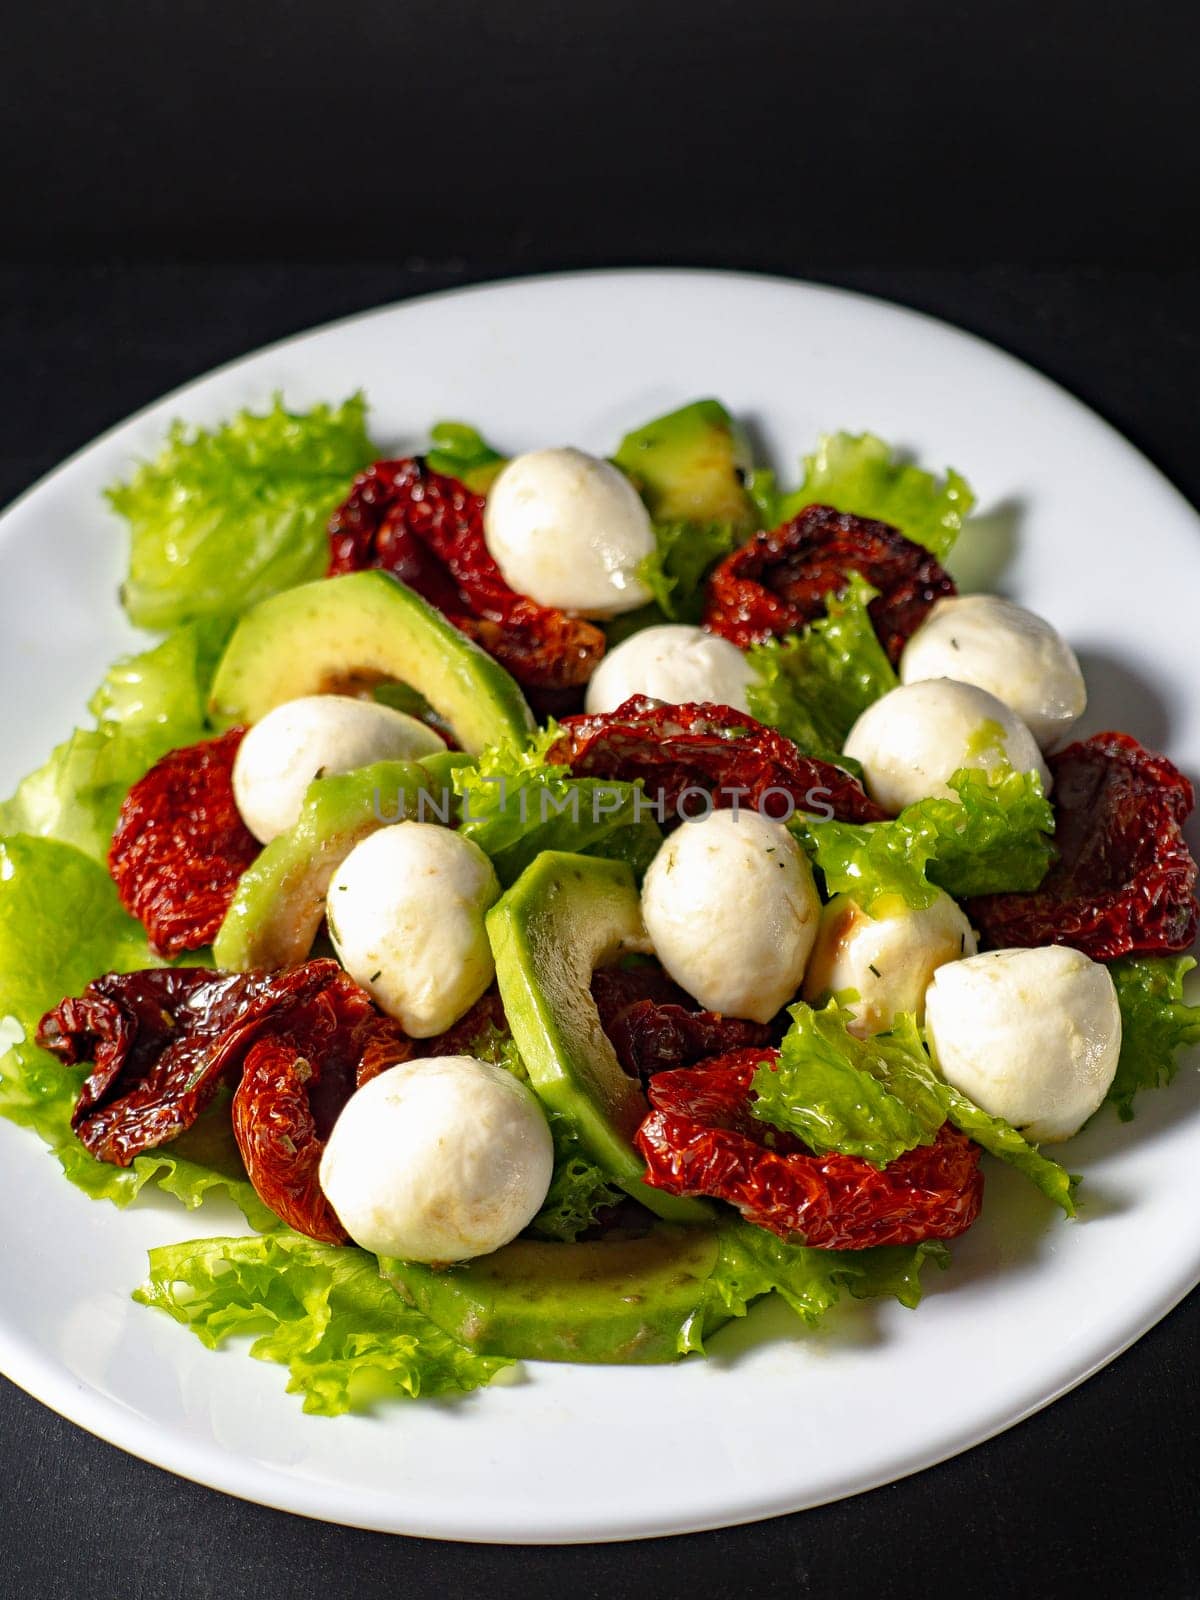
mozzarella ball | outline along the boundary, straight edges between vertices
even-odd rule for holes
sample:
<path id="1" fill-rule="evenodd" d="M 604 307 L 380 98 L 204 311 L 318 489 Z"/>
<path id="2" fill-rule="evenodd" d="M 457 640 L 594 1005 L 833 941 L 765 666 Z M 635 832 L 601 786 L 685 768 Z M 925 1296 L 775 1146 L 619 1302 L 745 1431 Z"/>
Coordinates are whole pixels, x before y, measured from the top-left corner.
<path id="1" fill-rule="evenodd" d="M 410 760 L 445 749 L 445 744 L 430 727 L 409 715 L 378 703 L 337 695 L 313 695 L 281 703 L 248 730 L 239 747 L 231 776 L 236 804 L 249 830 L 263 844 L 295 825 L 307 789 L 315 778 L 348 772 L 373 762 L 391 759 Z"/>
<path id="2" fill-rule="evenodd" d="M 929 907 L 914 909 L 897 897 L 888 897 L 874 905 L 870 916 L 849 896 L 839 894 L 824 907 L 812 955 L 805 976 L 803 998 L 811 1002 L 849 989 L 860 997 L 847 1005 L 854 1017 L 849 1030 L 861 1037 L 886 1030 L 898 1014 L 914 1013 L 919 1023 L 924 1017 L 925 993 L 935 970 L 945 963 L 976 954 L 977 940 L 967 918 L 951 897 L 941 891 Z"/>
<path id="3" fill-rule="evenodd" d="M 1121 1041 L 1121 1018 L 1114 984 L 1106 968 L 1065 945 L 989 952 L 938 968 L 926 994 L 926 1025 L 931 1051 L 944 1078 L 987 1112 L 1004 1118 L 1037 1143 L 1069 1139 L 1099 1107 L 1115 1076 Z"/>
<path id="4" fill-rule="evenodd" d="M 357 1091 L 342 1110 L 323 1152 L 319 1172 L 321 1186 L 343 1226 L 357 1244 L 376 1254 L 429 1263 L 460 1261 L 492 1252 L 513 1239 L 536 1215 L 546 1196 L 554 1165 L 553 1143 L 545 1115 L 531 1090 L 504 1069 L 466 1056 L 443 1056 L 403 1063 L 384 1071 Z"/>
<path id="5" fill-rule="evenodd" d="M 614 616 L 647 603 L 653 597 L 637 575 L 638 564 L 656 548 L 650 517 L 632 484 L 616 467 L 575 448 L 541 449 L 513 458 L 495 479 L 486 502 L 484 522 L 486 544 L 510 587 L 541 604 L 598 618 Z"/>
<path id="6" fill-rule="evenodd" d="M 742 651 L 727 640 L 695 626 L 668 624 L 647 628 L 630 636 L 604 656 L 588 684 L 585 706 L 590 715 L 613 711 L 632 695 L 646 695 L 670 704 L 706 702 L 728 705 L 746 713 L 750 710 L 745 688 L 755 675 Z"/>
<path id="7" fill-rule="evenodd" d="M 1018 773 L 1036 769 L 1047 793 L 1052 780 L 1033 735 L 1010 708 L 983 688 L 940 677 L 895 688 L 868 707 L 852 726 L 843 751 L 862 764 L 867 791 L 883 809 L 894 815 L 913 802 L 932 797 L 958 798 L 948 781 L 961 768 L 988 770 L 1004 757 Z"/>
<path id="8" fill-rule="evenodd" d="M 477 845 L 446 827 L 406 820 L 375 832 L 356 845 L 332 877 L 326 900 L 327 924 L 337 954 L 347 972 L 413 1038 L 431 1037 L 447 1029 L 481 996 L 494 977 L 494 965 L 484 915 L 501 893 L 491 862 Z"/>
<path id="9" fill-rule="evenodd" d="M 902 684 L 946 677 L 981 688 L 996 696 L 1021 718 L 1044 750 L 1057 747 L 1087 707 L 1086 688 L 1076 655 L 1060 634 L 1041 617 L 1000 597 L 985 595 L 966 595 L 939 600 L 907 643 L 899 664 Z"/>
<path id="10" fill-rule="evenodd" d="M 703 819 L 684 824 L 664 841 L 647 872 L 642 893 L 643 917 L 657 957 L 670 976 L 706 1009 L 767 1023 L 797 993 L 816 934 L 821 906 L 807 857 L 785 826 L 752 810 L 716 810 Z"/>

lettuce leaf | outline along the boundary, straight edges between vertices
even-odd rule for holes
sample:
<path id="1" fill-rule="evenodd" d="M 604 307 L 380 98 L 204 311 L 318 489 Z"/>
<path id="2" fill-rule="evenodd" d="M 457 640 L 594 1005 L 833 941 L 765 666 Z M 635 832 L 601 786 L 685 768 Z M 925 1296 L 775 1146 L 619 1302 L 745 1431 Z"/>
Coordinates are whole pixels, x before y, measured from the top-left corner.
<path id="1" fill-rule="evenodd" d="M 954 544 L 964 519 L 974 505 L 974 496 L 964 477 L 949 468 L 943 480 L 901 459 L 891 446 L 872 434 L 853 435 L 841 432 L 821 436 L 813 453 L 804 458 L 804 478 L 799 488 L 778 501 L 775 523 L 789 520 L 807 505 L 822 504 L 890 524 L 943 560 Z"/>
<path id="2" fill-rule="evenodd" d="M 205 737 L 206 696 L 215 665 L 231 626 L 224 618 L 183 626 L 153 648 L 116 662 L 88 704 L 97 721 L 95 728 L 77 730 L 55 749 L 44 765 L 23 780 L 12 797 L 0 805 L 0 834 L 24 833 L 61 840 L 100 860 L 105 860 L 120 807 L 129 788 L 166 752 Z"/>
<path id="3" fill-rule="evenodd" d="M 788 1010 L 793 1021 L 781 1044 L 779 1062 L 759 1066 L 752 1081 L 752 1114 L 758 1119 L 798 1136 L 818 1155 L 833 1152 L 859 1157 L 881 1168 L 919 1144 L 931 1144 L 946 1115 L 939 1095 L 919 1082 L 903 1097 L 894 1091 L 893 1076 L 905 1068 L 905 1046 L 884 1033 L 862 1040 L 847 1031 L 848 1015 L 834 1001 L 820 1011 L 799 1003 Z"/>
<path id="4" fill-rule="evenodd" d="M 823 873 L 829 894 L 848 893 L 867 911 L 882 898 L 899 895 L 913 909 L 932 905 L 937 887 L 956 897 L 1037 889 L 1053 858 L 1054 813 L 1037 774 L 1000 767 L 988 773 L 972 769 L 959 770 L 949 782 L 961 799 L 934 798 L 916 802 L 891 821 L 859 825 L 797 817 L 790 825 Z"/>
<path id="5" fill-rule="evenodd" d="M 278 395 L 265 415 L 245 411 L 213 431 L 174 424 L 157 459 L 140 464 L 129 480 L 108 490 L 109 503 L 131 524 L 130 572 L 121 597 L 132 622 L 151 629 L 169 628 L 198 617 L 233 614 L 277 591 L 322 575 L 327 561 L 326 525 L 331 512 L 345 496 L 355 475 L 378 454 L 366 431 L 366 403 L 360 394 L 335 407 L 321 404 L 304 413 L 289 413 Z"/>
<path id="6" fill-rule="evenodd" d="M 0 1041 L 8 1047 L 0 1057 L 0 1115 L 37 1133 L 54 1153 L 68 1179 L 93 1197 L 127 1206 L 147 1184 L 154 1184 L 194 1209 L 211 1191 L 223 1191 L 239 1206 L 253 1227 L 266 1228 L 280 1225 L 247 1181 L 232 1135 L 227 1106 L 215 1104 L 196 1126 L 169 1146 L 138 1157 L 128 1169 L 95 1160 L 76 1139 L 69 1122 L 87 1067 L 67 1068 L 33 1042 L 41 1016 L 66 996 L 79 994 L 91 979 L 106 971 L 131 971 L 160 964 L 150 954 L 143 929 L 123 911 L 108 873 L 100 865 L 69 845 L 53 840 L 16 836 L 0 840 Z"/>
<path id="7" fill-rule="evenodd" d="M 554 1145 L 554 1167 L 551 1182 L 542 1206 L 528 1228 L 537 1237 L 565 1243 L 573 1242 L 594 1223 L 601 1209 L 619 1202 L 623 1193 L 609 1182 L 603 1171 L 595 1164 L 574 1135 L 568 1119 L 557 1113 L 546 1113 Z M 528 1085 L 528 1072 L 511 1033 L 505 1028 L 490 1026 L 470 1044 L 468 1054 L 503 1067 Z"/>
<path id="8" fill-rule="evenodd" d="M 454 421 L 443 421 L 435 424 L 431 431 L 431 446 L 424 458 L 432 470 L 455 478 L 477 493 L 485 495 L 507 459 L 493 449 L 472 425 Z"/>
<path id="9" fill-rule="evenodd" d="M 287 1392 L 304 1395 L 303 1411 L 329 1417 L 369 1409 L 376 1400 L 465 1393 L 488 1383 L 508 1360 L 473 1355 L 403 1301 L 379 1275 L 377 1258 L 357 1248 L 324 1245 L 288 1231 L 270 1235 L 190 1241 L 149 1251 L 149 1278 L 132 1296 L 137 1302 L 161 1310 L 195 1334 L 207 1348 L 217 1348 L 233 1335 L 257 1334 L 248 1354 L 288 1367 Z"/>
<path id="10" fill-rule="evenodd" d="M 855 765 L 839 752 L 855 720 L 870 704 L 896 686 L 898 680 L 878 639 L 866 607 L 876 592 L 855 573 L 845 593 L 828 598 L 826 615 L 800 632 L 751 647 L 746 658 L 759 677 L 748 685 L 749 708 L 759 721 L 778 729 L 806 753 L 853 769 Z"/>
<path id="11" fill-rule="evenodd" d="M 461 833 L 479 845 L 491 859 L 502 884 L 509 887 L 538 854 L 549 849 L 622 859 L 641 877 L 661 843 L 661 832 L 640 785 L 593 778 L 572 779 L 566 767 L 547 763 L 544 756 L 559 734 L 554 724 L 534 736 L 523 751 L 505 745 L 483 753 L 476 767 L 459 767 L 453 774 L 454 789 L 462 801 Z"/>
<path id="12" fill-rule="evenodd" d="M 698 624 L 702 619 L 705 607 L 705 586 L 708 575 L 717 563 L 743 542 L 743 536 L 732 524 L 677 522 L 654 525 L 656 549 L 639 564 L 638 575 L 650 590 L 665 619 L 672 622 Z"/>
<path id="13" fill-rule="evenodd" d="M 921 1297 L 920 1270 L 931 1259 L 944 1269 L 949 1263 L 948 1250 L 940 1241 L 928 1241 L 912 1246 L 882 1246 L 856 1251 L 819 1250 L 785 1242 L 769 1232 L 737 1218 L 720 1223 L 718 1260 L 704 1286 L 701 1309 L 684 1330 L 680 1342 L 681 1353 L 702 1349 L 705 1320 L 713 1311 L 736 1317 L 744 1316 L 754 1300 L 774 1291 L 811 1327 L 848 1292 L 854 1298 L 897 1298 L 904 1307 L 915 1308 Z"/>
<path id="14" fill-rule="evenodd" d="M 1167 1085 L 1176 1074 L 1178 1051 L 1200 1043 L 1200 1005 L 1189 1005 L 1183 999 L 1183 979 L 1197 963 L 1189 956 L 1167 957 L 1127 957 L 1111 963 L 1108 969 L 1115 985 L 1122 1018 L 1122 1042 L 1116 1074 L 1105 1100 L 1115 1105 L 1120 1119 L 1127 1122 L 1133 1115 L 1132 1101 L 1139 1090 Z"/>
<path id="15" fill-rule="evenodd" d="M 941 1078 L 927 1052 L 914 1016 L 898 1016 L 889 1032 L 861 1040 L 848 1030 L 853 1015 L 834 1000 L 819 1012 L 801 1003 L 791 1008 L 792 1025 L 784 1039 L 777 1068 L 759 1067 L 752 1084 L 757 1097 L 751 1108 L 756 1117 L 798 1135 L 819 1154 L 831 1150 L 864 1158 L 881 1168 L 915 1145 L 929 1143 L 947 1119 L 984 1149 L 1018 1170 L 1068 1215 L 1075 1215 L 1074 1193 L 1079 1180 L 1044 1155 L 1003 1119 L 990 1115 Z"/>

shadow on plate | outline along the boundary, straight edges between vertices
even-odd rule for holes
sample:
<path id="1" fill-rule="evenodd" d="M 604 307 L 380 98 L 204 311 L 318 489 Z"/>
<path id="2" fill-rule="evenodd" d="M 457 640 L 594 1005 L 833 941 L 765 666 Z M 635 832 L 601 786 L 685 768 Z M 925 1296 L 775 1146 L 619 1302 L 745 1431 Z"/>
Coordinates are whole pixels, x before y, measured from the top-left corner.
<path id="1" fill-rule="evenodd" d="M 1125 660 L 1115 657 L 1103 648 L 1085 642 L 1076 646 L 1076 653 L 1088 687 L 1088 708 L 1071 738 L 1086 737 L 1096 732 L 1114 730 L 1129 732 L 1151 750 L 1166 750 L 1170 739 L 1173 717 L 1170 703 L 1150 680 Z"/>
<path id="2" fill-rule="evenodd" d="M 1019 549 L 1021 537 L 1020 526 L 1025 510 L 1024 501 L 1013 497 L 1000 501 L 988 511 L 968 517 L 946 564 L 962 593 L 1004 593 L 1001 580 Z"/>

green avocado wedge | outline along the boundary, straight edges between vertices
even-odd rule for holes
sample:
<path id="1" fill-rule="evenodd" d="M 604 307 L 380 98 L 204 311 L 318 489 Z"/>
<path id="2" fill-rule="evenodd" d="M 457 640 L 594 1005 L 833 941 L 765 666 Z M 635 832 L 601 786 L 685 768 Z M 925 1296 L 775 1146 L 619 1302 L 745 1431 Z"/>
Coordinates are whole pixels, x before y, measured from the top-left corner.
<path id="1" fill-rule="evenodd" d="M 495 960 L 497 981 L 508 1023 L 533 1087 L 549 1111 L 563 1115 L 586 1152 L 615 1183 L 667 1221 L 691 1222 L 709 1219 L 712 1212 L 701 1202 L 671 1196 L 644 1183 L 644 1165 L 631 1140 L 647 1109 L 640 1085 L 623 1070 L 602 1027 L 589 987 L 594 969 L 649 950 L 633 873 L 623 862 L 547 850 L 535 859 L 487 914 L 487 928 Z"/>
<path id="2" fill-rule="evenodd" d="M 757 524 L 756 513 L 743 485 L 749 465 L 749 453 L 742 434 L 721 402 L 704 398 L 650 422 L 625 436 L 612 460 L 635 482 L 655 522 L 729 523 L 740 532 L 750 533 Z"/>
<path id="3" fill-rule="evenodd" d="M 571 1363 L 648 1364 L 672 1362 L 729 1318 L 717 1305 L 705 1310 L 705 1285 L 718 1260 L 718 1234 L 712 1226 L 682 1227 L 659 1223 L 642 1239 L 555 1244 L 519 1239 L 489 1255 L 444 1270 L 398 1260 L 381 1259 L 381 1271 L 398 1293 L 450 1336 L 477 1354 Z"/>
<path id="4" fill-rule="evenodd" d="M 535 723 L 518 685 L 505 670 L 416 593 L 387 573 L 367 570 L 301 585 L 257 603 L 241 617 L 218 667 L 210 694 L 210 716 L 219 729 L 256 722 L 281 702 L 315 693 L 359 693 L 386 679 L 410 684 L 451 728 L 460 747 L 473 754 L 492 744 L 523 741 Z"/>
<path id="5" fill-rule="evenodd" d="M 453 766 L 471 760 L 460 753 L 436 753 L 422 762 L 384 761 L 347 773 L 316 780 L 309 786 L 297 823 L 271 841 L 243 875 L 213 945 L 214 960 L 222 970 L 274 970 L 306 961 L 325 913 L 326 895 L 334 873 L 357 843 L 381 827 L 405 819 L 450 824 L 455 804 L 450 776 Z"/>

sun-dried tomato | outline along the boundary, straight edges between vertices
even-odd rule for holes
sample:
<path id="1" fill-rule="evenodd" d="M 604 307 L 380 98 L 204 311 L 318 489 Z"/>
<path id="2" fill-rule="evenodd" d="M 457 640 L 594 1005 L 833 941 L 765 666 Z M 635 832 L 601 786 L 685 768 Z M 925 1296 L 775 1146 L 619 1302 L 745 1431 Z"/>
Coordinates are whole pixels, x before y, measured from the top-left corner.
<path id="1" fill-rule="evenodd" d="M 41 1020 L 37 1042 L 68 1064 L 92 1059 L 96 1066 L 84 1084 L 71 1122 L 82 1144 L 98 1158 L 125 1167 L 139 1154 L 169 1142 L 193 1124 L 224 1082 L 237 1082 L 232 1108 L 234 1132 L 251 1181 L 264 1202 L 293 1227 L 323 1241 L 342 1242 L 346 1237 L 319 1189 L 316 1174 L 325 1140 L 342 1106 L 357 1086 L 412 1053 L 412 1045 L 397 1023 L 378 1014 L 367 995 L 331 960 L 316 960 L 280 973 L 220 973 L 204 968 L 157 969 L 102 977 L 89 984 L 82 998 L 66 1000 Z"/>
<path id="2" fill-rule="evenodd" d="M 855 571 L 879 591 L 868 607 L 879 638 L 893 665 L 936 599 L 956 593 L 953 581 L 929 551 L 887 524 L 814 504 L 772 531 L 759 533 L 717 565 L 708 582 L 705 626 L 743 648 L 774 636 L 796 631 L 825 612 L 827 596 L 842 589 Z"/>
<path id="3" fill-rule="evenodd" d="M 947 1123 L 931 1145 L 914 1147 L 881 1170 L 858 1158 L 836 1154 L 815 1156 L 796 1136 L 771 1128 L 751 1115 L 751 1081 L 760 1063 L 777 1059 L 777 1051 L 739 1050 L 699 1066 L 661 1073 L 649 1081 L 648 1092 L 653 1109 L 639 1130 L 635 1141 L 648 1166 L 647 1183 L 678 1196 L 711 1196 L 735 1205 L 746 1219 L 787 1239 L 821 1248 L 852 1249 L 956 1236 L 967 1229 L 979 1213 L 983 1186 L 978 1147 Z"/>
<path id="4" fill-rule="evenodd" d="M 707 703 L 669 705 L 645 696 L 633 696 L 611 713 L 565 717 L 547 760 L 567 765 L 575 775 L 630 781 L 641 778 L 651 807 L 667 827 L 684 816 L 735 805 L 780 818 L 801 810 L 856 823 L 882 820 L 885 816 L 850 774 L 831 764 L 801 754 L 792 741 L 732 707 Z"/>
<path id="5" fill-rule="evenodd" d="M 248 1022 L 242 1031 L 247 1044 L 242 1075 L 233 1099 L 233 1129 L 248 1175 L 263 1201 L 292 1228 L 322 1242 L 343 1243 L 348 1238 L 319 1184 L 319 1162 L 336 1117 L 355 1090 L 387 1067 L 411 1058 L 414 1047 L 397 1023 L 378 1014 L 369 997 L 334 962 L 322 961 L 283 973 L 273 979 L 274 992 L 289 999 L 260 1023 Z"/>
<path id="6" fill-rule="evenodd" d="M 269 979 L 258 973 L 221 974 L 206 968 L 164 968 L 101 976 L 89 984 L 81 998 L 68 998 L 41 1019 L 37 1042 L 65 1063 L 94 1062 L 93 1070 L 83 1085 L 71 1121 L 83 1146 L 99 1159 L 127 1167 L 139 1153 L 172 1140 L 192 1124 L 213 1098 L 219 1083 L 235 1069 L 238 1060 L 223 1047 L 227 1033 L 248 1008 L 260 1002 Z"/>
<path id="7" fill-rule="evenodd" d="M 1167 758 L 1149 752 L 1127 734 L 1108 732 L 1075 743 L 1047 759 L 1052 775 L 1058 857 L 1037 891 L 988 895 L 968 902 L 969 914 L 991 948 L 1062 943 L 1078 948 L 1095 960 L 1108 961 L 1124 955 L 1178 952 L 1189 949 L 1200 923 L 1200 908 L 1195 897 L 1198 871 L 1181 829 L 1195 802 L 1191 783 Z"/>
<path id="8" fill-rule="evenodd" d="M 232 768 L 245 729 L 235 728 L 220 737 L 170 752 L 133 785 L 122 805 L 107 862 L 124 907 L 143 923 L 155 952 L 168 958 L 209 944 L 219 929 L 242 874 L 262 848 L 242 821 L 233 795 Z"/>
<path id="9" fill-rule="evenodd" d="M 778 1031 L 773 1027 L 701 1009 L 684 990 L 674 983 L 656 961 L 625 968 L 601 968 L 594 973 L 591 988 L 603 1028 L 625 1072 L 646 1082 L 652 1074 L 685 1066 L 741 1048 L 770 1044 Z"/>
<path id="10" fill-rule="evenodd" d="M 484 498 L 454 479 L 432 471 L 419 457 L 377 462 L 358 477 L 346 502 L 335 512 L 330 523 L 330 576 L 374 567 L 389 571 L 422 595 L 451 621 L 508 669 L 545 714 L 568 706 L 589 679 L 605 648 L 604 634 L 594 624 L 538 604 L 510 588 L 487 548 L 483 529 Z"/>

